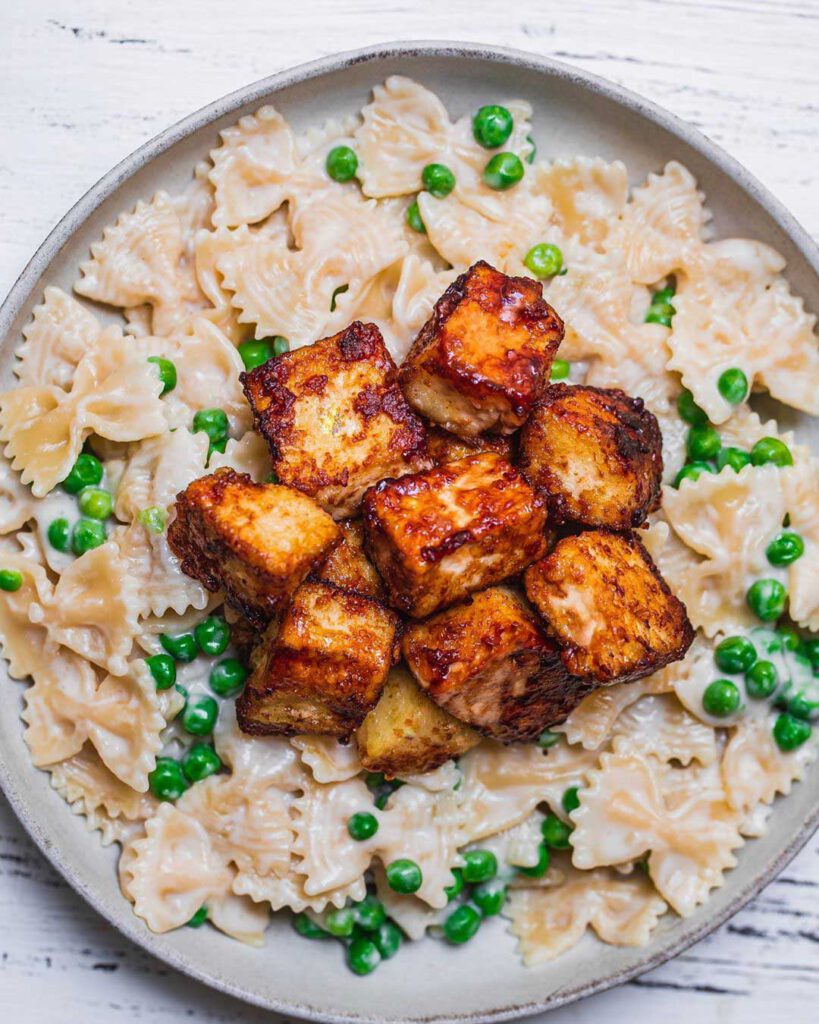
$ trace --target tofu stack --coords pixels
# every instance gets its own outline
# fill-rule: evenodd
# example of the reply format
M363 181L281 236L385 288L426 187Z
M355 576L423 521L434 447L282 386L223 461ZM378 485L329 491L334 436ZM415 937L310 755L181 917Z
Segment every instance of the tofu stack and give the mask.
M376 325L356 322L337 335L274 358L241 376L257 430L269 446L276 483L260 483L226 468L195 481L178 497L168 539L184 570L240 613L258 638L249 655L251 675L236 708L241 730L255 734L355 736L363 766L391 777L433 769L486 737L505 743L529 741L564 718L593 688L640 678L684 656L693 639L692 625L634 532L659 505L662 465L660 429L642 401L615 390L549 383L551 366L563 336L563 323L534 280L507 276L480 261L454 282L439 299L400 368L395 366Z

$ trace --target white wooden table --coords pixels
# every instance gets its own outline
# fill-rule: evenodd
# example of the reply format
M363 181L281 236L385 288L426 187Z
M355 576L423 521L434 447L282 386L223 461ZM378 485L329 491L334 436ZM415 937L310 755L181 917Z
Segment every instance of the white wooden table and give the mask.
M114 163L168 124L213 98L279 69L341 49L397 39L456 39L501 43L554 56L625 84L694 123L745 163L819 238L819 0L363 0L138 0L0 0L0 292L4 295L34 249L69 205ZM77 898L38 854L0 796L0 1020L31 1024L131 1024L135 1022L258 1022L272 1017L234 1002L176 974L125 941ZM759 1021L815 1022L819 1003L819 841L818 836L755 902L713 936L673 962L630 984L551 1015L550 1024L606 1018L608 1022L646 1021L748 1024Z

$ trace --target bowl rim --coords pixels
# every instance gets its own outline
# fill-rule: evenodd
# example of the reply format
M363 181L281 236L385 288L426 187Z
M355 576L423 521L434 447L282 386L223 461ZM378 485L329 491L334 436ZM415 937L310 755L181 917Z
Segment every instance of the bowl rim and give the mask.
M409 40L382 43L331 54L281 71L224 95L176 122L128 154L96 182L75 203L48 234L19 275L0 308L0 344L8 344L8 331L45 270L67 241L106 198L141 168L183 139L245 105L271 98L279 91L359 64L404 57L436 57L477 60L510 65L569 82L630 110L682 140L723 173L760 205L801 253L819 278L819 246L790 212L759 180L720 146L684 120L621 85L551 57L509 47L460 41ZM45 831L41 831L27 805L25 794L14 786L5 750L0 749L0 789L35 845L68 884L113 927L146 952L193 979L245 1003L306 1020L343 1024L382 1024L383 1018L348 1012L325 1013L307 1005L264 998L208 971L174 949L165 947L163 936L147 932L133 915L123 916L77 878ZM564 990L561 994L478 1013L400 1018L437 1024L481 1024L515 1019L558 1007L615 987L663 964L721 926L759 893L799 852L819 826L819 801L790 841L762 872L752 877L725 908L707 918L699 926L630 967L615 970L594 981Z

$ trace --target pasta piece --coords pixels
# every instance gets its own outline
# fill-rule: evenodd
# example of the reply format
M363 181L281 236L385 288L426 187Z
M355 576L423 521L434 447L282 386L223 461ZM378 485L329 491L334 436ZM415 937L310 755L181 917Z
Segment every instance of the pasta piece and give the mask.
M19 551L3 552L3 568L21 573L23 583L17 591L0 591L0 646L3 656L7 660L9 673L12 678L23 679L37 671L44 670L48 667L56 651L56 646L50 639L44 626L30 620L29 613L32 606L38 606L49 598L52 589L44 568L29 554Z
M707 897L709 891L722 883L724 871L736 865L733 851L744 843L738 831L738 816L725 800L717 765L705 770L670 768L638 750L625 738L614 739L612 751L601 755L599 768L588 772L588 784L580 795L580 806L571 815L575 827L572 836L574 867L587 869L630 862L649 851L649 874L661 896L682 916L689 916Z
M373 870L377 896L383 905L389 918L396 923L410 940L421 940L429 928L440 923L447 911L433 908L415 895L399 895L389 886L383 866L377 864Z
M511 931L519 939L519 949L527 966L545 963L558 957L579 942L588 928L592 928L603 942L621 946L643 946L648 943L651 933L668 906L641 871L625 877L609 870L583 872L572 870L561 886L537 889L525 888L511 892L505 913L512 921Z
M433 264L415 254L410 254L401 261L400 277L391 304L392 321L402 343L402 351L398 354L399 362L406 355L416 335L431 316L434 304L457 276L457 270L436 270Z
M211 472L223 467L229 467L240 473L247 473L256 482L265 482L272 472L272 465L269 448L262 437L252 430L244 434L240 440L229 439L224 453L214 450L208 462L208 467Z
M625 737L645 755L653 755L663 762L676 761L685 766L695 761L704 766L713 764L717 758L717 747L714 729L700 721L685 710L673 694L644 696L628 708L619 716L614 726L613 735Z
M91 664L71 652L52 649L49 657L30 671L35 681L24 693L25 706L21 716L26 725L24 736L35 766L42 767L62 761L79 753L88 737L83 712L93 702L97 685L97 678Z
M324 784L345 781L358 775L362 769L355 742L344 744L329 736L297 736L292 739L292 745L300 751L302 760L310 769L316 782Z
M608 162L600 158L579 157L572 160L559 159L549 164L536 166L534 190L547 194L554 211L554 218L563 236L577 238L581 244L599 250L604 247L608 237L625 207L628 196L628 177L625 165L620 161Z
M208 911L208 920L218 929L232 938L254 947L262 947L264 943L264 933L270 922L270 908L255 902L247 896L237 895L232 891L209 897L206 903Z
M0 440L6 443L5 452L14 469L22 471L22 483L31 483L34 497L42 497L67 476L81 450L84 441L92 432L113 441L134 441L161 433L167 428L159 395L162 386L153 366L131 350L117 328L108 328L100 336L99 343L84 355L77 367L70 392L65 392L55 386L18 388L0 396Z
M46 387L52 384L64 389L69 387L75 370L83 355L96 343L102 328L96 318L75 299L57 287L47 287L44 293L44 302L34 309L32 321L23 328L24 344L16 351L19 361L13 369L22 386Z
M33 498L30 488L23 485L18 474L11 467L10 463L4 458L0 457L0 535L6 535L18 530L34 517L37 507L37 501Z
M171 804L163 803L155 815L145 822L145 835L132 840L125 846L120 863L120 880L124 895L134 903L134 911L154 932L161 933L174 929L188 922L203 904L229 892L233 874L214 849L207 832L200 823Z
M135 521L130 527L117 529L112 535L112 542L116 543L134 590L133 612L141 620L151 615L164 617L169 610L181 616L190 608L201 612L210 604L210 596L198 581L181 572L179 560L169 547L166 533L155 533ZM159 632L171 630L167 624Z
M116 491L115 513L122 522L129 523L147 508L157 507L167 511L173 504L178 493L186 488L189 483L205 473L208 450L208 437L202 432L193 434L186 430L178 430L147 439L134 448L127 460Z
M251 785L273 785L285 792L301 791L310 778L301 763L298 752L286 738L250 736L240 731L235 712L235 701L224 703L214 733L214 745L223 763L232 769L234 775L242 777Z
M609 740L620 716L645 695L665 693L672 689L666 668L640 680L598 688L586 696L561 724L555 726L553 731L564 734L569 744L579 744L588 750L598 750Z

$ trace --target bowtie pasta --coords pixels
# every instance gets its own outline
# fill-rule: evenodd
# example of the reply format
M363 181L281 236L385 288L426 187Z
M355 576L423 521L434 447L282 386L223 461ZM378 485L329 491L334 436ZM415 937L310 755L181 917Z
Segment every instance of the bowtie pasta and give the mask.
M12 678L27 683L22 716L33 763L51 772L52 787L106 844L119 843L121 891L154 932L209 923L240 941L261 946L271 913L288 907L301 936L342 938L353 970L365 974L402 943L432 934L460 945L493 915L507 915L526 964L559 957L592 930L604 943L644 945L663 914L691 915L736 863L745 840L763 833L773 801L803 778L816 752L810 724L819 709L819 499L819 466L805 445L749 409L748 398L761 389L798 411L819 414L819 353L813 318L788 288L781 255L755 240L712 238L705 198L687 168L672 162L630 190L626 166L594 156L537 158L528 103L511 99L453 119L433 92L405 77L380 84L359 116L297 134L270 105L227 128L184 192L141 200L106 229L79 270L73 296L49 286L16 348L17 387L0 396L0 642ZM270 454L254 431L239 381L239 372L363 318L376 322L398 362L455 276L481 258L507 273L536 277L567 326L552 378L619 388L643 399L663 428L665 474L663 508L643 531L646 545L700 632L686 659L640 680L597 689L538 742L504 747L488 739L434 771L389 780L363 769L356 745L324 736L262 737L240 732L233 703L248 673L248 627L182 570L165 537L177 493L208 470L229 466L261 483L271 476Z

